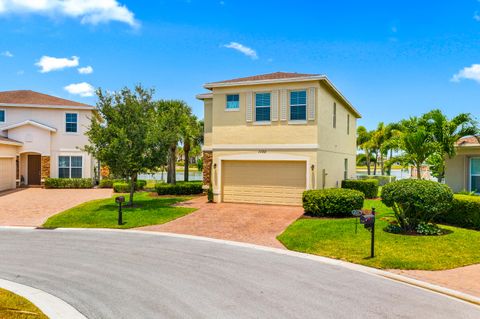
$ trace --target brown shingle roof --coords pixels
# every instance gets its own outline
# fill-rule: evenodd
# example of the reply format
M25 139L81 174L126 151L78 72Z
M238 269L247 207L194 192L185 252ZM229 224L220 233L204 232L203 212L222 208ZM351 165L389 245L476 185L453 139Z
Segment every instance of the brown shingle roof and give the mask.
M476 145L480 145L479 138L480 140L480 136L474 137L476 136L467 136L469 137L464 137L459 139L456 144L459 146Z
M228 80L213 82L211 83L222 83L243 82L250 81L271 80L297 78L304 77L317 76L320 74L310 74L298 73L278 72L274 72L276 73L271 73L252 76L232 79Z
M16 90L14 91L8 91L0 92L0 103L7 104L21 104L34 105L57 106L69 106L92 107L89 105L69 100L64 99L49 95L28 90Z

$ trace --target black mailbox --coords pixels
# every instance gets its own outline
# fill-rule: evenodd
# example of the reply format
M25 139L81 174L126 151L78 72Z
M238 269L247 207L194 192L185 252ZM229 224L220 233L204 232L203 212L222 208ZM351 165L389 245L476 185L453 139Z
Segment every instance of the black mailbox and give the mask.
M366 227L364 228L371 227L375 222L375 215L371 214L367 214L369 215L360 215L360 224L362 224Z
M115 198L115 201L118 205L118 225L122 225L123 223L122 205L125 201L125 197L123 196L119 196Z
M123 196L119 196L115 198L115 202L118 204L124 203L125 201L125 197Z

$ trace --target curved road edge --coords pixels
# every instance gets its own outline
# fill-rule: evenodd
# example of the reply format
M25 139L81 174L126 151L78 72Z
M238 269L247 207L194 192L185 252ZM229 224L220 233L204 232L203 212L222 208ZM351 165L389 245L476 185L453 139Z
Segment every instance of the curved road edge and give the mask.
M248 243L218 239L206 237L183 234L126 229L85 228L57 228L49 231L67 232L72 231L84 231L88 232L103 231L108 232L148 234L155 236L173 237L212 242L228 245L264 251L306 259L326 264L340 266L352 270L380 277L391 280L439 294L458 300L480 306L480 298L472 295L419 280L397 274L379 269L356 264L336 259L283 249L276 248ZM12 226L0 226L0 230L4 229L32 230L40 228L33 227ZM77 317L81 319L86 317Z
M69 304L55 296L36 288L6 280L0 278L0 288L5 289L27 299L27 300L31 302L38 308L48 317L51 319L60 319L64 318L75 319L86 319L86 317Z

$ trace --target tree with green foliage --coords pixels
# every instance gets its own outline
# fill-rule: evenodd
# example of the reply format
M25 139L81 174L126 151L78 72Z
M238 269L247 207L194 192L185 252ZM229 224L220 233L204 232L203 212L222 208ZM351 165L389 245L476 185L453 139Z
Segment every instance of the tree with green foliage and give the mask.
M429 159L432 171L439 181L443 180L445 173L445 162L446 158L453 158L456 154L456 150L455 143L461 138L467 136L477 136L480 132L478 123L470 113L461 113L451 119L450 119L438 108L427 113L422 116L428 131L432 134L433 139L437 144L438 148L434 156Z
M145 173L149 170L154 170L166 163L166 141L163 134L164 121L157 121L155 110L155 103L152 99L153 90L147 90L138 84L134 89L124 88L118 92L110 93L98 89L97 116L91 117L91 124L86 134L91 144L84 148L103 164L108 166L113 175L127 179L130 184L130 194L129 205L133 205L135 186L138 174Z
M199 146L203 137L203 130L201 130L201 125L196 116L191 114L186 120L186 121L182 127L181 140L183 144L183 148L185 157L184 174L184 181L189 181L189 166L190 152L195 146Z
M357 129L357 147L363 151L365 156L365 160L367 168L367 174L370 175L371 173L371 159L373 151L372 140L373 133L372 131L368 131L364 126L359 126Z

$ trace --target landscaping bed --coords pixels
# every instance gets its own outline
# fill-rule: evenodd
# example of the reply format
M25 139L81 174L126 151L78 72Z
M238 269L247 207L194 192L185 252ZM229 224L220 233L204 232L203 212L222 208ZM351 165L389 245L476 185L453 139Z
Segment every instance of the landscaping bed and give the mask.
M330 218L302 218L293 223L277 238L289 249L302 252L335 258L369 266L386 269L407 269L440 270L480 263L480 251L477 246L480 241L480 232L456 227L441 225L442 229L447 230L448 234L441 236L407 236L385 232L383 229L389 225L394 216L393 210L384 205L380 200L365 200L364 209L375 207L377 212L376 229L376 258L369 258L370 250L370 233L359 224L358 233L355 235L355 218L334 219Z
M115 201L115 197L87 202L67 210L51 217L44 223L43 227L48 228L56 228L60 227L73 228L131 228L165 223L193 212L195 208L175 207L171 205L190 199L187 197L153 197L147 192L140 192L135 194L134 200L134 207L123 206L123 225L117 225L118 207ZM126 202L128 202L129 195L125 195Z
M32 318L39 319L49 319L46 315L32 303L26 299L11 292L0 288L0 318L5 319L27 319Z

